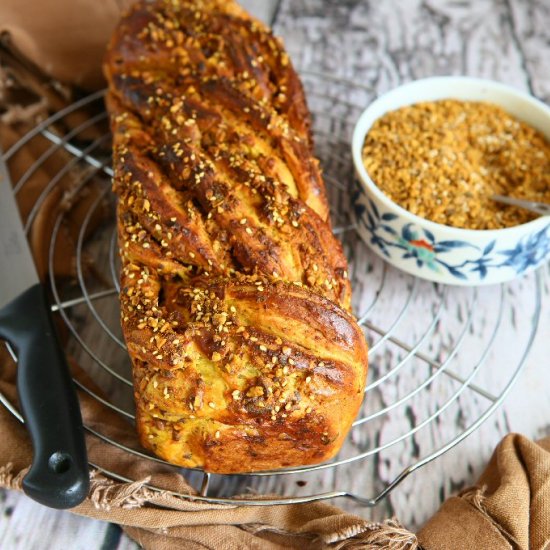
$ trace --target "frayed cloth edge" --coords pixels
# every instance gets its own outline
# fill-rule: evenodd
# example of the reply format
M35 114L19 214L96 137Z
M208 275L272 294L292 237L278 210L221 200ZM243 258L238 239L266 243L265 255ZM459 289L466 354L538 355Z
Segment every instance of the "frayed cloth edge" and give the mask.
M0 467L0 486L4 487L8 489L22 491L22 482L30 467L23 468L23 469L16 473L14 473L13 468L13 463L10 462L5 465Z

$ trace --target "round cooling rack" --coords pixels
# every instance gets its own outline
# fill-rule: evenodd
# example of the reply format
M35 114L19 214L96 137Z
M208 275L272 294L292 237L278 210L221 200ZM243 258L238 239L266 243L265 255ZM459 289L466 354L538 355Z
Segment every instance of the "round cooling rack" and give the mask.
M354 83L311 72L301 72L312 116L317 155L321 162L331 206L334 230L344 245L352 283L354 311L370 345L368 383L362 408L340 453L332 461L318 465L250 474L220 475L194 470L179 470L197 491L195 495L179 494L180 498L222 503L261 505L292 503L346 497L366 506L374 506L412 472L443 454L475 431L499 407L522 369L537 330L541 305L540 276L535 272L513 283L480 289L438 286L395 270L369 251L357 234L349 214L354 181L350 145L354 122L367 104L375 98L372 90ZM4 154L7 163L38 140L49 144L14 185L16 194L32 181L34 173L48 165L49 180L25 220L28 234L44 201L63 184L63 206L51 229L49 269L54 311L60 315L68 331L66 352L84 368L100 391L76 381L79 389L128 420L128 437L122 441L109 435L107 427L85 425L90 434L135 456L162 463L140 447L134 434L131 368L119 325L118 270L114 197L111 192L110 139L101 91L77 102L40 124ZM73 249L77 280L54 276L62 235L74 223L73 212L85 204ZM530 329L514 333L518 304L521 304L522 322ZM113 479L132 481L98 464L91 465ZM1 395L2 403L23 422L18 409ZM282 495L276 498L265 498L265 493Z

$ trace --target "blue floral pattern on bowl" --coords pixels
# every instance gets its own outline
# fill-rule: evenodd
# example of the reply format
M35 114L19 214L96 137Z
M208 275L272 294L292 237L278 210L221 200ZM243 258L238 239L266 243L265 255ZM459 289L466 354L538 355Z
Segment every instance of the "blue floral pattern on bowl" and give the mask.
M496 240L492 240L482 248L463 240L437 240L432 232L410 222L404 223L400 217L391 212L382 212L372 199L368 197L358 182L352 197L353 205L359 230L369 245L390 261L403 260L415 263L416 268L430 270L435 274L444 271L451 275L458 281L470 280L473 274L478 281L483 281L491 271L510 267L519 275L539 265L550 254L550 223L538 230L519 239L513 247L501 249L496 246Z

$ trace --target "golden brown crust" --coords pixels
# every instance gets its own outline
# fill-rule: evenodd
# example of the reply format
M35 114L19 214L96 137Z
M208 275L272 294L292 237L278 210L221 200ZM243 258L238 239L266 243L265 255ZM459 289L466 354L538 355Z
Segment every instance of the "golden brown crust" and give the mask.
M323 183L312 150L308 113L301 85L281 45L262 24L252 19L233 2L222 0L139 2L120 23L112 39L104 68L110 85L107 102L111 115L114 139L114 189L118 196L118 230L122 261L121 294L122 327L134 367L137 426L143 445L168 461L185 466L199 466L214 472L252 471L315 463L330 458L338 451L362 401L367 364L367 351L362 332L350 313L350 288L341 246L332 235Z

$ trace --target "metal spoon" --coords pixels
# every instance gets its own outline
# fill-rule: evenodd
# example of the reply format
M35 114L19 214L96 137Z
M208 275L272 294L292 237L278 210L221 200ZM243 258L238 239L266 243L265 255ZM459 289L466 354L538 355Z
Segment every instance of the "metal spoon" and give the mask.
M546 216L550 215L550 204L539 202L524 200L501 195L494 195L490 198L493 200L505 204L515 206L529 210L540 215Z

